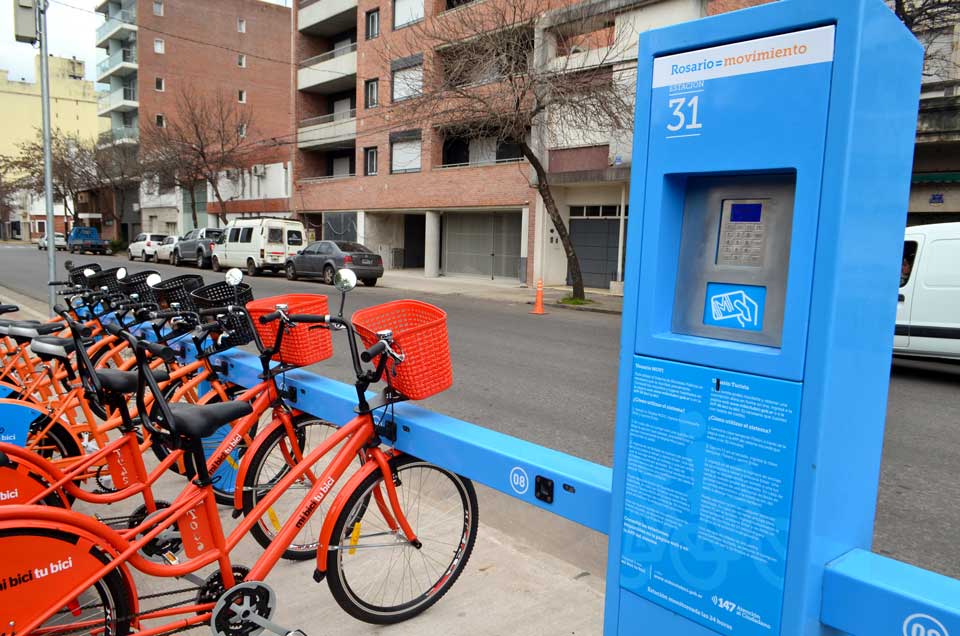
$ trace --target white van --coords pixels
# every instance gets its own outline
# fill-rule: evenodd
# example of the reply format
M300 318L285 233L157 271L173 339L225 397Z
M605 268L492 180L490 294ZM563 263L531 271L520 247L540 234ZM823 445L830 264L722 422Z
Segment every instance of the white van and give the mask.
M226 226L214 247L211 264L214 271L232 267L244 268L249 275L254 276L265 270L279 272L284 270L286 260L302 249L305 243L305 228L300 221L277 218L260 218L235 219Z
M960 222L907 227L905 236L893 353L903 355L960 359Z

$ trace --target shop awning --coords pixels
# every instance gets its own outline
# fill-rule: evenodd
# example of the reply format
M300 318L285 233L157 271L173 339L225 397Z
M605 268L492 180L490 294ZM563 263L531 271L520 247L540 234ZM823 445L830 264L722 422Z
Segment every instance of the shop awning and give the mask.
M912 177L912 183L916 184L937 183L960 183L960 172L943 172L939 173L915 173Z

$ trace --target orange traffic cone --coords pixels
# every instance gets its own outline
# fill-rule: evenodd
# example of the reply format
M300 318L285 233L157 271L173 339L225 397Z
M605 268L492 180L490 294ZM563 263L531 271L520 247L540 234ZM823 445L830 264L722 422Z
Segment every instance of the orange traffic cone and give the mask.
M543 286L542 279L539 279L537 285L537 289L535 301L533 310L528 313L535 315L544 315L545 313L543 303Z

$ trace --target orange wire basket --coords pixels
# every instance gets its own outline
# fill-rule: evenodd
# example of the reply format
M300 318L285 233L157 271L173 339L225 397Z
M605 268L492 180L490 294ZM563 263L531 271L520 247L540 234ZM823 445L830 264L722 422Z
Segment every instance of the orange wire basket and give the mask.
M310 324L301 324L285 331L279 351L271 358L293 366L307 366L331 357L333 353L332 337L329 330ZM324 315L328 314L328 301L326 295L300 294L288 294L250 301L246 304L246 308L265 347L274 347L279 322L275 321L264 325L259 322L259 317L275 311L278 304L287 304L287 314L311 314Z
M352 317L353 326L367 348L378 342L376 331L388 329L393 331L394 350L407 356L403 362L395 366L393 362L387 362L390 375L397 374L391 378L393 387L409 398L415 400L424 399L448 389L454 383L446 322L446 312L431 304L413 300L398 300L355 311Z

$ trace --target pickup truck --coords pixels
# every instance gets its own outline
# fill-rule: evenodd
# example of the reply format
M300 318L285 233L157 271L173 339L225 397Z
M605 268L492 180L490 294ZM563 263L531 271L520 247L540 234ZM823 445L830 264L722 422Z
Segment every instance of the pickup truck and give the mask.
M222 233L223 229L211 228L200 228L192 230L179 239L171 254L171 264L175 266L183 264L191 263L202 269L210 265L214 245Z
M100 238L97 228L93 227L80 227L79 226L71 229L67 239L67 249L72 253L79 253L90 252L95 254L108 255L112 253L109 242Z

